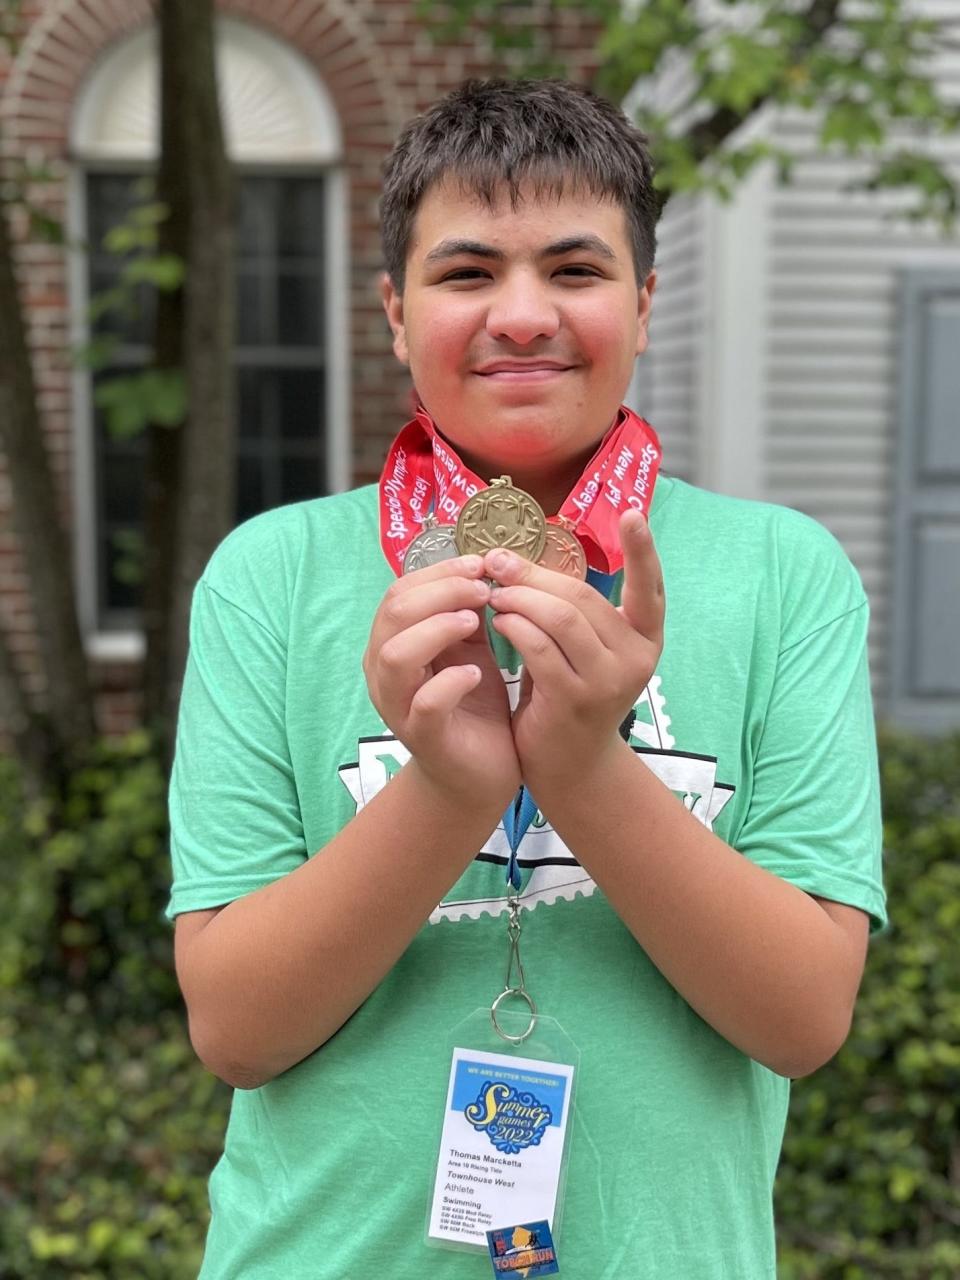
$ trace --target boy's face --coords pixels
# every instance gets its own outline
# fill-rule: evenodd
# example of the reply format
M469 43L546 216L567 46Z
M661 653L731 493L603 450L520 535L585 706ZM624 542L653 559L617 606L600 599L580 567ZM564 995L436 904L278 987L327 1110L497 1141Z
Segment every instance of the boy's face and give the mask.
M426 193L415 216L402 295L385 278L383 296L398 358L409 365L421 401L467 463L485 479L504 473L551 504L560 501L612 422L629 384L635 356L645 350L654 272L638 287L623 208L581 192L538 201L530 191L514 210L506 193L492 207L461 191L455 181L437 185Z

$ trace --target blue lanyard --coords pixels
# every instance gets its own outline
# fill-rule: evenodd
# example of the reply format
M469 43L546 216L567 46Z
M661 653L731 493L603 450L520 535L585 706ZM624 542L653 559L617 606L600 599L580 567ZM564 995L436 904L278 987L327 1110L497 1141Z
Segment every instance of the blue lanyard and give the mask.
M506 876L507 883L517 892L521 886L521 877L518 861L518 852L520 844L538 810L538 806L526 787L522 786L505 812L503 819L503 825L511 850ZM609 599L617 574L609 574L588 568L587 581Z

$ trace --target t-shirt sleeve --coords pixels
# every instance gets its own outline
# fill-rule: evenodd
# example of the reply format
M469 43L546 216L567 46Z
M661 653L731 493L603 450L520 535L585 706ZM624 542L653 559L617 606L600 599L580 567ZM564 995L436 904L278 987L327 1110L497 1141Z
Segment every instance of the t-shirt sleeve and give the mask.
M218 906L258 889L299 866L307 857L297 792L285 728L286 651L284 642L262 621L221 594L204 578L196 587L191 614L189 654L181 699L170 793L171 852L174 881L166 915L171 918L182 912Z
M788 636L777 657L776 670L755 757L750 805L734 845L752 860L812 894L860 908L869 914L873 931L887 923L881 869L882 833L876 739L867 658L868 605L859 591L859 601L797 639Z

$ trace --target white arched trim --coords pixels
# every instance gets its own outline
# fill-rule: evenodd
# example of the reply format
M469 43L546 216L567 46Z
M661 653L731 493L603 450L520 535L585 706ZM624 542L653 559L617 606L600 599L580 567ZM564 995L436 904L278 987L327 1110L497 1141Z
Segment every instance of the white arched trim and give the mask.
M324 85L304 58L295 49L258 28L233 18L217 17L217 68L228 153L236 164L252 163L329 165L340 158L342 146L338 115ZM84 162L110 161L151 162L157 159L159 134L158 45L156 26L150 25L114 46L97 62L80 89L74 107L70 144L74 159Z

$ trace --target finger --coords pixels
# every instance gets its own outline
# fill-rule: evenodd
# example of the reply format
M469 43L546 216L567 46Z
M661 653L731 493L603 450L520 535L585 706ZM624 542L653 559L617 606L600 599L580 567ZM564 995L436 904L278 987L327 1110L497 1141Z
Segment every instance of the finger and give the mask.
M475 611L461 610L456 612L436 614L398 633L382 644L375 656L377 683L380 689L407 704L424 683L426 670L444 650L469 635L478 628L480 619Z
M523 660L525 674L529 676L535 686L553 691L562 697L564 689L569 690L572 681L579 682L579 678L554 639L529 619L518 613L495 614L491 624L518 652Z
M612 650L624 641L630 629L621 616L601 592L589 583L526 561L510 552L498 550L486 554L484 558L485 570L504 588L516 586L528 586L568 602L583 613L605 646Z
M599 664L609 660L610 652L587 616L569 600L526 586L499 587L493 590L490 603L497 615L518 614L525 618L554 640L572 669L583 677L595 672ZM615 612L610 610L619 628L626 634L627 630L622 620L617 620Z
M388 591L381 605L375 625L376 638L379 643L384 643L393 635L437 614L466 608L482 609L489 599L490 587L484 579L477 577L448 576L438 579L427 579L409 585L406 579L399 579ZM425 569L410 578L429 571Z
M446 667L428 680L418 689L412 700L410 709L411 719L415 728L426 732L453 712L465 696L480 683L481 675L480 668L471 664Z
M499 548L488 552L483 556L484 571L491 576L496 583L503 586L525 584L558 594L565 594L565 588L580 585L579 580L570 576L531 562L505 549Z
M621 517L618 530L624 555L624 580L621 599L622 614L634 629L649 639L658 642L662 640L665 609L665 596L661 565L654 546L648 523L639 512L630 510Z
M483 557L477 554L470 554L437 562L399 577L393 585L401 590L416 586L425 582L452 576L479 577L483 571Z

